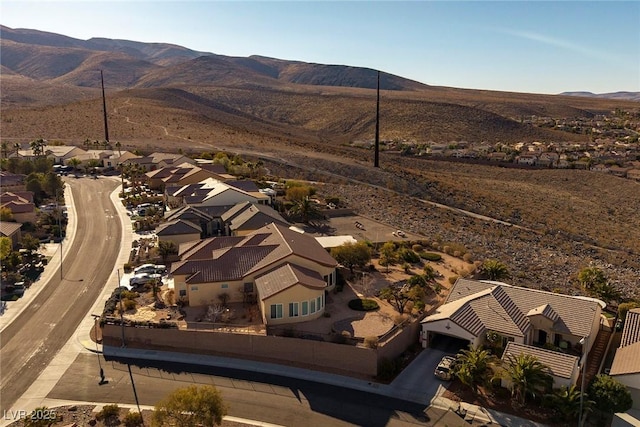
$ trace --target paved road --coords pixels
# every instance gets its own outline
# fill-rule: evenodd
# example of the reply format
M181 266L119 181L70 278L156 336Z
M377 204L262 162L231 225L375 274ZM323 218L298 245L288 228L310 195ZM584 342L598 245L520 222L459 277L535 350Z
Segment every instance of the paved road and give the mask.
M72 192L77 214L77 227L76 238L70 244L63 263L63 280L58 270L51 280L17 318L0 333L0 410L8 410L36 379L72 335L95 301L112 272L117 259L122 234L120 220L108 196L119 183L110 179L99 179L79 178L66 181Z
M230 369L167 362L131 361L129 366L123 359L105 361L101 356L100 363L109 382L103 386L98 385L98 354L80 354L48 396L47 399L73 400L131 404L135 403L131 379L133 380L140 405L153 405L171 391L176 388L192 384L213 384L220 390L232 416L253 419L285 426L315 426L338 427L354 425L367 426L395 426L424 425L426 420L423 411L426 406L374 394L280 376Z

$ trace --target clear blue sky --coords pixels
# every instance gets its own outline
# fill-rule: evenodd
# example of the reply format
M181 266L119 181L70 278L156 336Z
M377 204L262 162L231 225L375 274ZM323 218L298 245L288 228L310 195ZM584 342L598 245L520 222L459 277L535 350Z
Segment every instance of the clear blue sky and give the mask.
M374 68L432 85L465 88L540 93L554 93L583 90L599 93L619 91L640 91L640 2L636 1L511 1L505 2L465 1L349 1L293 1L289 2L195 1L49 1L3 0L0 4L0 23L11 28L26 28L52 32L82 39L101 37L139 41L172 43L196 50L234 56L264 55L283 59Z

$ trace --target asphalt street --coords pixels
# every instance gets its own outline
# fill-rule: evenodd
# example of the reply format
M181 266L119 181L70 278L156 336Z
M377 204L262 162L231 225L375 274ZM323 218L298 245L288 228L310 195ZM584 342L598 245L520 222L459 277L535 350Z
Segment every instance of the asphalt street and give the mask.
M229 408L229 415L252 419L285 426L347 426L351 425L370 426L395 426L424 425L426 421L424 413L426 406L384 396L318 383L279 376L246 371L177 363L116 359L107 360L97 353L79 355L46 398L52 399L132 404L136 403L132 385L133 379L139 405L152 405L176 388L192 384L213 384L220 390ZM99 370L101 366L104 371L108 384L99 385Z
M73 194L77 219L76 237L65 250L62 279L58 268L49 282L23 311L0 334L0 410L8 410L36 379L76 330L81 321L94 303L112 272L117 258L122 232L122 227L109 195L119 183L110 179L97 179L81 178L66 181Z

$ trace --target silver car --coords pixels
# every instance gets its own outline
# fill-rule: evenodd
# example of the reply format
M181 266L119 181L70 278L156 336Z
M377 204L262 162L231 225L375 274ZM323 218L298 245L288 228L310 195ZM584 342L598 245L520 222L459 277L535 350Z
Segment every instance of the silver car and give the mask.
M130 286L136 286L143 285L153 280L160 280L162 276L160 274L141 273L137 274L136 274L130 278L129 283Z

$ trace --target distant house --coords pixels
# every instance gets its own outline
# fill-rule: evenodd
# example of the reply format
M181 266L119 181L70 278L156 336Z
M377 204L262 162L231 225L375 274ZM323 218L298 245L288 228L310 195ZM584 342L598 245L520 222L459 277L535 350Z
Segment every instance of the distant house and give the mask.
M214 236L218 236L222 234L222 223L219 216L228 208L224 206L217 215L214 213L212 214L203 210L188 206L184 206L169 212L165 216L165 220L168 222L179 220L184 220L199 225L201 232L201 237L204 238Z
M209 178L199 183L187 185L177 188L172 186L165 189L165 199L170 206L176 207L184 205L197 207L220 206L231 206L246 201L259 204L269 204L271 198L267 195L260 193L254 183L250 181L227 181L223 182Z
M0 195L0 207L5 208L10 210L13 216L14 220L20 223L35 223L36 219L36 214L35 205L33 202L33 193L28 191L23 192L5 192Z
M195 166L189 163L183 163L177 166L169 166L157 169L146 173L147 183L150 189L163 190L167 185L174 186L182 186L190 184L194 184L205 180L211 178L221 181L227 179L217 174L206 169Z
M532 166L537 164L538 160L538 156L535 154L522 154L516 157L516 163L521 164L530 165Z
M539 166L548 167L552 167L558 162L559 158L559 154L555 152L542 152L539 156L537 162Z
M573 349L578 354L585 354L579 341L588 336L586 352L590 350L598 333L601 320L601 311L606 306L603 302L592 298L576 297L514 286L498 282L457 279L445 303L422 321L422 343L427 347L432 340L440 335L455 337L466 342L475 347L486 344L487 333L495 333L502 338L502 345L506 348L512 342L512 351L544 357L550 363L558 364L554 375L559 384L575 383L582 362L578 357L568 358L540 352L541 347L552 346L569 351ZM573 367L572 372L568 372L569 367Z
M591 171L603 173L608 173L610 172L608 167L604 164L601 163L593 165L590 169Z
M74 157L82 155L86 153L86 151L78 147L72 146L64 146L46 146L44 153L46 156L53 159L55 164L66 164L68 160Z
M242 302L249 294L257 300L265 324L270 325L299 322L315 319L323 314L325 305L324 292L332 289L336 282L336 272L337 262L310 236L298 233L280 225L272 223L246 236L235 236L212 238L180 245L179 255L180 261L173 264L172 273L177 294L192 306L208 305L216 302L222 293L228 294L229 302Z
M631 169L627 171L627 178L632 179L639 181L640 181L640 169Z
M626 385L632 396L634 409L640 410L640 307L629 311L626 317L620 345L616 351L612 365L609 374L616 379Z

